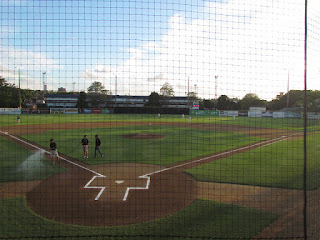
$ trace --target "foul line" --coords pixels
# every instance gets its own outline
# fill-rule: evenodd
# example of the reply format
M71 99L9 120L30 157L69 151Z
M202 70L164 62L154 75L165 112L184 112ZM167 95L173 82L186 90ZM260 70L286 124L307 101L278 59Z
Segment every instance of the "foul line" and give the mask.
M105 189L105 187L92 186L88 186L98 177L107 177L103 175L90 169L78 164L71 161L63 157L58 156L60 157L59 158L65 161L78 167L88 171L96 175L91 178L91 180L82 188L87 189L101 189L97 196L96 196L95 200L98 200ZM0 130L0 134L1 133L21 142L34 148L45 152L46 153L50 154L50 152L39 147L35 145L25 141L8 133L9 132L4 132Z
M236 149L233 149L229 151L209 156L196 160L178 165L172 167L166 168L153 172L140 176L138 177L147 179L147 182L145 187L128 187L123 198L123 201L126 201L129 195L130 190L148 190L151 182L150 176L156 174L171 170L177 168L181 167L195 163L207 160L208 159L217 157L231 153L233 153L237 152L257 146L264 147L270 145L274 143L283 141L288 139L296 135L298 135L302 133L298 133L288 136L284 136L266 141L257 143L252 145L250 145Z

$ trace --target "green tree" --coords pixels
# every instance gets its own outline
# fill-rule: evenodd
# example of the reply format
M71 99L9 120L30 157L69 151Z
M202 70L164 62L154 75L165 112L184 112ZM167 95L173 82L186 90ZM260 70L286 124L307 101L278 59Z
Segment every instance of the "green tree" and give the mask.
M167 82L165 83L164 83L160 89L160 95L164 97L169 98L174 96L174 91L172 86Z
M203 100L201 105L201 109L205 109L206 111L206 109L210 110L215 108L215 102L212 98L211 100Z
M82 91L83 92L80 92L76 106L78 108L84 108L88 107L87 99L87 95L86 93Z
M107 91L101 82L99 82L96 81L92 83L87 90L88 90L88 94L87 96L88 102L91 107L106 107L109 100L111 96L111 93L108 89Z
M255 106L259 107L266 106L266 101L259 98L257 94L253 93L247 93L239 102L241 111L242 110L249 110L250 107Z
M28 102L32 102L33 94L34 91L33 90L25 89L21 89L21 95L22 107L26 107L27 106L26 103Z
M174 91L172 86L167 82L166 83L165 82L161 88L160 88L161 104L162 105L167 105L168 101L171 97L174 97Z
M148 104L147 102L146 106L155 107L160 107L161 105L161 97L157 92L153 92L149 95L148 100Z
M89 94L90 93L103 94L105 90L105 88L101 82L96 81L94 82L89 86L87 90Z
M19 89L14 86L16 85L8 83L3 77L0 77L0 107L7 108L15 108L19 107Z
M188 93L187 94L187 98L192 101L197 100L200 98L198 97L196 92L190 92Z
M221 110L234 110L236 109L236 105L235 101L232 101L234 100L227 98L229 97L225 95L221 95L217 100L217 108Z

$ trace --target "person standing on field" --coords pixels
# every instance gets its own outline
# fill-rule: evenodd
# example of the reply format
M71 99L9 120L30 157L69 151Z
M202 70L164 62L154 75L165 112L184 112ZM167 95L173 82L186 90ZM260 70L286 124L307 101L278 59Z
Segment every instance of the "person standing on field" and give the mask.
M56 164L57 161L59 164L60 160L59 162L59 156L57 150L57 146L55 142L54 143L54 139L50 139L50 150L52 162L54 164Z
M96 158L96 152L98 151L100 154L102 158L103 156L103 155L100 150L101 141L98 136L99 135L95 135L95 149L94 158Z
M84 155L84 158L88 158L88 152L89 144L89 140L87 139L87 135L84 135L84 137L81 141L82 146Z

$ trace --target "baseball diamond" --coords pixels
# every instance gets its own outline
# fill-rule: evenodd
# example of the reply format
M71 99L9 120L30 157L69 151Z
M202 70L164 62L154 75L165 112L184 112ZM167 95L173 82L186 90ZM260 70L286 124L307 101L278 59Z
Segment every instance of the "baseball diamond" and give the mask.
M231 184L210 184L206 187L205 183L198 182L191 176L183 171L198 166L230 156L292 138L300 138L302 133L286 130L255 128L251 129L241 126L229 126L216 124L166 123L152 123L158 125L178 126L224 131L242 132L254 136L262 136L266 139L255 143L177 163L165 166L135 163L117 163L94 165L89 165L65 155L61 154L61 165L66 168L66 172L60 173L41 181L25 191L28 205L34 212L48 219L64 223L91 226L115 226L146 222L167 216L184 208L200 197L225 202L267 210L272 210L272 206L285 204L292 197L301 198L302 194L299 190L283 190L274 188L254 187ZM35 151L43 148L17 136L25 133L37 133L57 129L72 129L100 127L149 125L148 123L140 122L93 122L89 123L79 123L25 125L3 127L1 134L9 139ZM269 229L259 235L270 236L286 232L285 225L281 225L283 229L278 229L276 233ZM279 212L282 216L279 221L283 220L290 209L298 209L300 205L295 206L287 206ZM132 137L136 140L153 137L145 134L139 136L134 134L126 137ZM297 217L294 223L296 230L301 231L301 222ZM232 191L241 191L250 192L249 195L233 195ZM260 199L258 206L253 199L263 195L266 199ZM221 194L221 191L227 191L231 190L230 194ZM270 191L270 196L266 197L265 191ZM251 195L251 200L247 197Z

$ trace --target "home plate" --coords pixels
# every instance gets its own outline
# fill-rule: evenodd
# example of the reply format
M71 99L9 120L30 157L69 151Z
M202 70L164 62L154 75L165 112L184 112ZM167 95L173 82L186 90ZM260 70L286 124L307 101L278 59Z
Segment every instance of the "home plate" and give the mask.
M124 183L124 180L116 180L115 182L118 184L120 184Z

